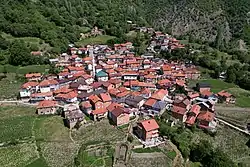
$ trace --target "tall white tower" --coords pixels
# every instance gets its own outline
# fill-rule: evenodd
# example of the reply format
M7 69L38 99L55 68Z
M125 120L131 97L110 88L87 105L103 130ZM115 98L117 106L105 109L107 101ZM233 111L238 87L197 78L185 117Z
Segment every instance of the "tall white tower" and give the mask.
M96 66L95 61L95 59L94 50L92 46L89 50L89 55L92 59L92 74L94 78L95 76L95 69L96 71L95 66Z

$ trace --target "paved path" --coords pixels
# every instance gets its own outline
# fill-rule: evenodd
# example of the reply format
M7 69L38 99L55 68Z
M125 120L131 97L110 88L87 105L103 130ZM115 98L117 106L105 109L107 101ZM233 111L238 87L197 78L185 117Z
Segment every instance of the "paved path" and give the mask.
M216 119L220 122L221 122L230 127L236 130L246 134L250 136L250 132L246 130L242 129L227 122L221 119L217 118Z

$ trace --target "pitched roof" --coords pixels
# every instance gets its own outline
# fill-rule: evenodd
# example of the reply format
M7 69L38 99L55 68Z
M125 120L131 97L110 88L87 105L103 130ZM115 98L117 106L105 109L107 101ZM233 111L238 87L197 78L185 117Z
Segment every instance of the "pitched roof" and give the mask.
M114 102L110 104L107 108L108 111L111 112L116 108L120 108L118 107L122 108L124 107L120 104Z
M28 82L24 83L21 87L21 88L25 88L34 87L38 85L40 83L36 82Z
M159 126L155 120L156 119L148 119L150 120L145 120L140 122L140 123L142 126L147 132L150 131L154 130L159 129Z
M172 113L173 112L183 115L185 114L187 110L185 109L187 108L178 107L180 106L173 105L172 109Z
M41 77L41 73L29 73L31 74L26 74L25 77L28 78L37 77Z
M190 112L192 112L196 114L196 117L199 113L201 108L199 105L195 104L194 104L190 110Z
M100 96L103 102L107 102L112 101L112 98L111 98L109 93L101 93Z
M119 108L115 108L112 112L112 113L115 117L119 117L121 114L125 113L124 110L124 108L118 107ZM126 114L127 114L127 113L126 112Z
M208 90L203 90L205 91L200 92L201 95L206 96L208 97L212 95L213 93Z
M44 80L39 83L40 88L41 87L53 85L57 85L58 83L58 81L52 79L50 80Z
M54 91L55 94L63 93L66 94L64 93L68 93L74 90L70 89L66 86L63 87L62 87Z
M89 100L93 102L94 103L99 102L97 101L101 101L101 100L97 95L91 94L93 95L89 96Z
M233 95L224 90L223 90L217 93L219 96L226 97L231 97Z
M161 89L157 91L150 97L155 99L158 100L163 100L163 99L167 94L168 96L168 90L162 89Z
M54 107L58 104L57 103L56 101L48 100L43 100L45 101L40 101L37 107L37 109L44 108Z
M207 111L206 112L202 112L198 115L197 119L200 120L208 121L209 122L213 120L214 120L215 114L211 112Z
M100 71L95 75L98 77L107 77L109 75L107 73L101 70L102 71Z
M92 111L93 116L94 115L98 114L102 114L107 112L109 111L105 108L99 108L97 109Z
M44 93L37 93L31 94L31 97L49 97L53 96L53 93L51 92L48 92Z
M150 98L144 103L144 105L149 106L153 107L152 106L157 102L157 100Z
M166 103L162 101L157 101L155 102L157 103L153 104L153 108L161 110L165 108L166 107Z
M84 108L91 108L92 106L89 101L85 101L81 103L81 106Z

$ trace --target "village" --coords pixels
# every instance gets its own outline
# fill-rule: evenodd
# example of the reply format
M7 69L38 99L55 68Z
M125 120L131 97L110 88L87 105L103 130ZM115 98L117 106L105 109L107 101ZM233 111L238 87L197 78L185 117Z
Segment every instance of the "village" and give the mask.
M211 91L211 87L208 83L202 82L198 82L194 88L189 88L189 80L200 80L201 74L197 67L190 62L170 61L155 57L154 50L154 46L159 46L161 50L169 51L179 48L186 47L176 39L167 34L160 32L151 32L151 29L140 29L140 31L150 32L152 35L149 47L143 55L137 55L134 51L133 43L129 42L120 44L116 44L112 47L105 45L89 45L78 48L70 45L69 53L63 53L58 58L49 60L61 71L57 74L29 73L25 75L27 82L22 85L19 94L20 98L23 102L37 105L37 109L36 113L39 115L62 115L62 120L69 129L77 129L87 123L90 118L93 121L100 121L103 119L109 119L111 126L119 127L130 124L133 120L137 123L130 133L141 142L146 147L156 146L162 142L162 138L159 134L159 126L155 118L161 116L164 112L168 112L172 118L168 120L172 126L179 123L183 123L186 127L197 126L208 131L215 132L217 123L216 117L215 104L220 103L234 104L236 100L234 96L226 91L222 90L216 94Z

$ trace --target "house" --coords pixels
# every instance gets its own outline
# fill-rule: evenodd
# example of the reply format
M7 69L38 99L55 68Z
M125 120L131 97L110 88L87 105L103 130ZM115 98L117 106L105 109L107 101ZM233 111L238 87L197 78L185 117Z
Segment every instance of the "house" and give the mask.
M109 106L112 102L112 99L109 93L101 93L100 96L101 99L105 108Z
M57 103L56 101L48 100L42 100L44 101L40 101L36 109L37 109L37 114L40 115L45 115L56 114L57 109L58 107L57 108Z
M38 82L30 81L25 83L21 86L20 92L19 90L20 99L24 101L28 101L32 93L36 92L38 89L38 84L39 84Z
M77 102L78 93L74 91L71 91L71 92L64 94L62 93L55 96L55 99L59 101L61 101L65 103L73 103Z
M30 103L34 103L45 100L53 100L53 93L51 92L48 92L44 93L35 93L31 94L30 99Z
M26 74L25 77L28 81L37 81L41 80L42 75L40 74L42 73L29 73L31 74Z
M176 106L183 108L187 110L189 110L191 108L191 104L190 100L187 99L189 98L185 98L182 100L183 99L178 99L174 100L173 105Z
M68 104L70 105L65 105L64 108L64 114L67 126L71 129L75 127L77 124L81 124L84 120L84 115L77 104Z
M187 115L186 115L188 111L186 108L175 105L173 105L171 111L172 111L171 115L172 113L172 117L174 117L174 118L179 120L183 122L185 122L187 118Z
M109 113L109 117L116 126L122 126L120 125L128 124L130 120L129 114L124 111L124 108L118 107L116 108L112 111Z
M122 75L123 80L126 80L124 81L129 80L137 80L138 76L138 73L134 71L129 71L122 73Z
M159 90L152 94L151 98L161 101L163 101L167 100L168 92L168 90L162 89Z
M236 97L224 90L221 91L217 93L219 100L219 101L223 103L224 102L228 104L234 104L236 101Z
M199 115L201 107L198 105L196 104L192 106L190 110L187 114L187 118L185 122L188 126L194 125L195 122L198 115Z
M158 137L159 135L159 126L155 120L153 119L148 119L150 120L145 120L138 123L136 129L135 133L136 133L139 138L144 141L150 141Z
M211 88L210 84L206 83L197 83L196 86L197 91L202 92L206 90L206 91L210 91L211 89Z
M201 112L198 116L197 118L198 126L199 127L204 129L213 130L215 129L217 124L215 118L215 114L211 112L207 111L205 112Z
M51 79L53 80L44 80L39 83L39 85L38 85L41 92L44 93L48 92L53 91L59 88L59 84L58 81Z
M102 70L98 72L97 71L96 78L99 82L100 81L108 81L108 74Z
M137 109L141 108L144 102L144 98L141 96L131 96L133 95L129 96L125 99L125 104L127 104L127 105L135 108L139 108Z
M92 105L93 107L94 105L94 109L99 109L104 108L104 103L102 101L97 95L93 94L91 95L90 95L88 99L89 99L89 100Z
M80 107L83 112L87 115L90 115L92 111L92 106L89 101L84 101L79 105L82 107Z
M100 121L102 119L107 118L108 112L109 111L105 108L98 108L94 110L93 110L90 115L91 115L92 119L95 121Z

